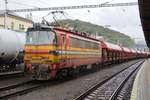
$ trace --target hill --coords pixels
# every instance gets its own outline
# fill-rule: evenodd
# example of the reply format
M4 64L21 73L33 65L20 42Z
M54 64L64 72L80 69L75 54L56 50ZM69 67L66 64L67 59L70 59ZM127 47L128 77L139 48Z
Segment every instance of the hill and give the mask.
M97 35L102 36L103 36L106 41L117 44L118 42L122 44L124 46L128 47L132 47L134 45L134 41L128 36L122 33L106 28L105 28L102 26L96 25L89 22L86 22L78 20L73 20L68 19L64 20L60 20L58 21L61 25L65 26L67 25L71 26L75 28L79 31L81 32L85 32L91 34L96 34L97 32Z

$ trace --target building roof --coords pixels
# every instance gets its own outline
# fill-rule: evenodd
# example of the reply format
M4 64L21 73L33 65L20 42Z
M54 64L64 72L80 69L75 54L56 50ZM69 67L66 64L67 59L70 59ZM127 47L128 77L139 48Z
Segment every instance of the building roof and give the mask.
M138 0L139 6L140 16L143 29L146 42L148 47L150 48L150 37L149 39L150 35L150 0Z
M15 17L21 20L26 21L32 23L34 22L31 20L20 16L15 13L11 12L9 12L8 11L7 16L11 17ZM0 12L0 17L4 17L4 12Z

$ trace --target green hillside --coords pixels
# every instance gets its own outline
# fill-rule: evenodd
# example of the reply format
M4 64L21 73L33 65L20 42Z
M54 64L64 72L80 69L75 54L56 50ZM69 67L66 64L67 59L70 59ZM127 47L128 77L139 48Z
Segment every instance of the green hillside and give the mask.
M102 36L103 36L106 41L117 44L118 42L123 44L123 46L130 47L132 47L134 45L134 41L128 36L122 33L106 28L102 27L103 26L96 25L91 23L78 20L72 20L69 19L65 20L58 21L61 25L65 26L67 25L71 26L75 28L81 32L86 32L90 34L96 34L97 32L97 35Z

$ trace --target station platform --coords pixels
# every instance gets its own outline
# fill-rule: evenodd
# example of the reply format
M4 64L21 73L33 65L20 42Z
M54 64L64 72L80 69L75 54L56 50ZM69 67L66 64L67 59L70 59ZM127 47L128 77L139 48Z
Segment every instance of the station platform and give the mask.
M137 74L134 81L132 90L130 100L150 100L150 59L146 59L144 63L142 64L140 69Z

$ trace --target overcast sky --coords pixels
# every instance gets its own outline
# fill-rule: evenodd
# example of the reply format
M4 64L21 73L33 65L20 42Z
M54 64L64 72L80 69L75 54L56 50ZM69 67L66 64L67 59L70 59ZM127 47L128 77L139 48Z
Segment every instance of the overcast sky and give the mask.
M110 25L112 27L108 27L113 29L128 35L137 40L141 40L141 38L144 38L143 32L141 26L140 18L139 15L138 6L129 6L127 7L121 7L95 8L89 9L71 10L65 10L65 13L66 11L68 15L67 16L68 18L77 19L90 22L96 24L104 26ZM122 2L120 3L131 2L137 2L137 0L8 0L8 9L12 9L29 8L47 7L64 6L78 5L95 4L100 4L106 2L113 3L117 3ZM46 15L46 14L51 11L44 11L40 12L31 12L33 16L33 20L37 22L37 21L41 21L41 17ZM4 9L4 0L0 0L0 8L1 10ZM22 16L26 16L24 15L28 13L16 13Z

